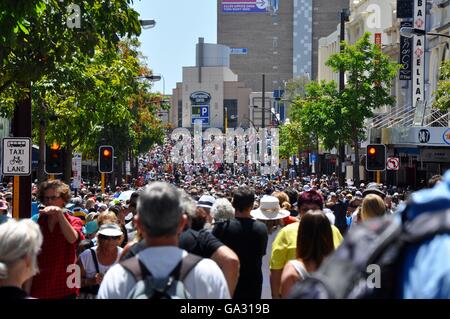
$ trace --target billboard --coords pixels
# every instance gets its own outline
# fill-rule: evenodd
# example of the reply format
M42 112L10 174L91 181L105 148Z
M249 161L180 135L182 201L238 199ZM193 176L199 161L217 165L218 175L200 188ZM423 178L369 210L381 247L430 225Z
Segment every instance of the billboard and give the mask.
M268 11L269 5L269 0L222 0L221 7L223 13L264 13Z

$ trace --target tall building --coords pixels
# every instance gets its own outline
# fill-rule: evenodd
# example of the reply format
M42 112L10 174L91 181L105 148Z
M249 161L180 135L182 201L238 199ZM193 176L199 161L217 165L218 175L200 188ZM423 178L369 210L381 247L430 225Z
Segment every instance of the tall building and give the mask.
M184 66L182 80L173 91L171 98L171 109L169 113L169 117L172 127L179 127L192 128L196 119L201 120L204 128L213 127L222 129L240 127L249 127L249 97L251 90L238 80L238 76L229 68L229 47L221 45L205 43L201 37L196 49L196 66Z
M305 76L316 79L318 64L318 39L333 32L339 20L339 13L342 8L348 7L348 0L279 0L248 0L244 2L235 0L217 0L218 26L217 42L231 47L230 68L239 76L239 80L244 82L254 91L262 91L262 74L266 75L265 90L272 91L284 88L284 82L296 77Z

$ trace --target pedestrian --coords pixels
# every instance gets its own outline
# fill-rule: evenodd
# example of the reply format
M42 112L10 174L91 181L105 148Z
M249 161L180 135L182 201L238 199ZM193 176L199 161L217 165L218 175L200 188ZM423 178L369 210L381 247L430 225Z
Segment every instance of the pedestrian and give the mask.
M177 267L188 254L185 250L178 248L178 239L188 219L183 213L181 202L181 194L175 187L167 183L155 182L144 188L138 199L137 206L136 225L145 241L145 248L135 257L125 260L124 263L136 258L140 261L142 266L156 278L165 278ZM226 281L222 272L215 262L207 258L202 258L187 275L183 281L185 289L195 299L226 299L230 297ZM126 299L136 284L136 280L132 273L125 269L122 264L117 264L106 273L99 290L98 299Z
M43 237L39 227L36 223L31 220L22 220L18 221L11 219L0 226L0 299L3 302L13 299L24 299L29 297L27 292L22 288L27 280L33 277L38 271L37 256L40 250L43 241Z
M239 258L241 267L237 286L233 298L236 299L260 299L261 297L263 279L262 276L262 258L266 252L268 236L267 228L263 223L252 218L251 213L254 206L255 194L253 190L248 187L240 187L234 192L232 204L235 210L235 218L216 224L213 229L213 234L227 246L231 248L236 253Z
M68 278L71 274L68 270L68 266L76 263L76 254L79 242L84 239L81 220L70 215L65 208L70 199L70 187L59 180L53 180L42 183L39 188L39 201L46 206L39 211L39 217L37 221L43 235L43 241L42 250L38 257L38 263L41 271L32 279L31 296L37 298L48 299L64 298L75 299L78 294L78 289L75 285L71 286L67 284Z
M211 214L213 218L214 223L221 221L223 221L229 219L234 218L235 214L235 210L229 200L225 198L220 198L216 200L211 209Z
M299 224L297 239L297 246L296 248L297 258L289 261L284 267L281 278L281 294L282 298L286 298L294 284L304 279L308 274L317 270L320 266L325 257L326 257L334 251L332 233L329 220L321 210L307 212L302 216L302 220Z
M277 235L272 245L272 250L270 262L270 275L272 295L273 300L281 297L281 292L280 288L281 284L281 277L283 268L289 260L296 258L297 253L296 249L299 224L298 222L286 226L281 229ZM297 207L301 223L302 216L309 210L322 210L324 203L323 197L316 190L311 190L300 193L297 203ZM334 247L337 248L341 242L343 238L338 229L333 225L331 225Z
M375 194L368 194L363 200L361 210L361 220L364 221L368 219L373 218L380 217L386 214L386 207L384 202L382 198L379 196Z
M252 217L262 222L266 225L268 233L268 239L266 251L262 261L263 284L262 293L262 299L271 299L270 272L269 265L272 247L272 243L279 231L284 225L283 220L290 215L289 211L280 207L279 200L277 197L265 195L261 198L259 208L251 211Z
M119 245L123 237L123 233L118 224L112 223L104 223L97 232L97 245L82 252L79 257L77 263L80 267L81 277L81 286L79 299L95 299L97 295L99 287L104 276L109 269L118 262L123 249Z

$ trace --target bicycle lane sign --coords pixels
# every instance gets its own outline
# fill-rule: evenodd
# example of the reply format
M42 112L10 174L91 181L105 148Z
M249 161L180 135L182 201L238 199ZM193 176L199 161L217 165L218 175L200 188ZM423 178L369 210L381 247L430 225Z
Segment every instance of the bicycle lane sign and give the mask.
M31 139L29 138L13 137L15 138L3 138L2 147L2 169L3 175L8 176L27 176L31 174Z

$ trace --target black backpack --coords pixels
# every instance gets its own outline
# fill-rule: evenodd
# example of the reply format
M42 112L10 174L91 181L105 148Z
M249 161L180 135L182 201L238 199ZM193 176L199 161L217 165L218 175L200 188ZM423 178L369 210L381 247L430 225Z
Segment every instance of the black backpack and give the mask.
M170 274L168 276L161 278L154 277L137 256L132 257L120 263L124 268L132 274L136 281L136 283L128 295L128 299L190 299L192 298L190 294L185 288L183 281L189 273L203 258L193 254L189 254L181 259Z
M371 219L350 229L341 245L332 255L325 259L317 271L295 285L291 291L289 298L302 299L389 299L401 297L398 285L404 258L405 248L411 245L420 243L437 235L450 232L450 209L422 214L410 221L404 222L407 209L400 214L396 214L381 218Z

